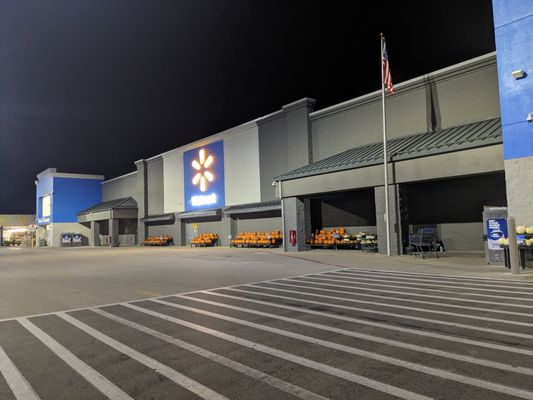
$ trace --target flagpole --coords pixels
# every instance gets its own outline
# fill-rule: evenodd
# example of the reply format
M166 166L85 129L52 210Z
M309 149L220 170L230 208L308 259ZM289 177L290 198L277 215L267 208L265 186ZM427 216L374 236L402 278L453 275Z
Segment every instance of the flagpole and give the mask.
M387 144L386 119L385 94L384 71L384 60L385 40L383 34L380 32L381 42L381 72L382 94L382 106L383 128L383 144L384 166L384 178L385 200L385 211L384 216L386 232L386 238L387 256L391 255L390 235L389 212L388 167Z

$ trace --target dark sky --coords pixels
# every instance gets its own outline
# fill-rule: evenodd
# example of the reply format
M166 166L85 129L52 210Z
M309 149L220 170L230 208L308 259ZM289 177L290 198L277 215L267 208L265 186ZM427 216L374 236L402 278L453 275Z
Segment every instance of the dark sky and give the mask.
M379 31L385 32L394 82L399 82L494 50L491 0L363 2L263 0L0 0L0 213L33 213L35 205L34 180L37 173L51 166L63 172L99 173L111 178L134 170L134 162L277 110L284 104L306 96L317 98L317 108L322 108L380 88Z

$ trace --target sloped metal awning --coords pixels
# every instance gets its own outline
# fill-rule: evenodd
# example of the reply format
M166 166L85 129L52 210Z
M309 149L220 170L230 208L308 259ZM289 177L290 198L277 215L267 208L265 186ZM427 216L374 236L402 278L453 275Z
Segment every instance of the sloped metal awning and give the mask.
M171 224L175 222L175 214L173 213L166 213L168 214L164 214L152 215L141 219L141 221L149 224L152 223L166 223Z
M501 118L496 118L445 129L438 131L392 139L387 142L388 154L393 161L398 161L482 147L502 143ZM351 149L338 154L275 177L275 181L282 181L346 170L354 169L383 163L383 144L380 142Z
M183 220L184 219L210 218L215 217L221 217L222 214L221 209L210 209L206 210L201 210L186 212L179 214L177 217Z
M84 222L99 221L109 219L130 219L137 218L138 212L137 202L131 197L126 197L100 203L94 205L78 213L78 222Z
M277 211L281 211L281 201L277 200L278 201L271 201L255 203L248 204L228 207L224 212L226 215L249 214L267 212Z
M0 226L27 226L35 224L35 215L19 214L0 214Z

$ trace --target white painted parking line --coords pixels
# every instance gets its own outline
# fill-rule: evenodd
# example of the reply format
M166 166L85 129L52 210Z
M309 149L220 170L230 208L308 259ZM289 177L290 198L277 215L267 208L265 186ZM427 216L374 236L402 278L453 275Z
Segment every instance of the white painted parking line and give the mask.
M348 346L280 329L208 311L162 300L150 300L153 302L166 305L238 324L267 332L318 345L335 350L378 361L388 364L445 379L493 391L504 394L510 394L520 398L533 400L533 392L526 391L512 387L461 375L452 372L415 363L376 353L374 353ZM175 297L183 298L222 307L251 313L255 314L259 312L241 307L232 306L222 303L186 296L177 296Z
M485 342L478 340L472 340L465 338L442 334L416 329L407 328L399 326L362 319L351 317L352 322L364 325L405 333L427 337L469 345L518 354L523 355L528 355L533 356L533 350ZM263 295L271 297L293 300L297 300L303 302L308 302L312 304L316 302L299 298L294 298L259 292ZM246 286L269 289L268 287L260 286L257 284L252 285L246 285L236 286L237 287ZM318 302L319 305L324 305L324 302ZM279 289L282 291L292 293L291 291L283 290Z
M418 290L426 292L432 292L449 293L464 296L487 297L502 299L526 301L533 301L533 298L528 298L512 296L502 296L494 294L487 294L464 292L460 292L451 290L437 289L430 289L404 285L404 286L369 283L366 282L383 282L383 279L374 279L360 278L355 281L351 281L347 279L335 279L311 276L306 276L305 279L320 280L344 283L358 283L362 285L366 285L397 288L408 290ZM435 286L439 287L439 285L423 285L426 286ZM521 294L517 292L510 292L512 293ZM505 293L509 293L509 291L504 291ZM530 293L526 293L529 295L533 295ZM294 277L289 279L295 279Z
M337 368L286 352L245 339L173 317L128 303L123 303L124 306L158 318L210 335L214 337L276 357L293 363L325 373L387 394L408 400L429 400L430 398L398 387L377 381Z
M354 296L368 297L375 298L399 301L404 302L431 305L435 305L441 307L478 311L486 313L498 313L508 315L533 318L533 313L526 313L489 308L466 306L420 300L397 297L393 296L377 295L365 293L342 291L329 289L317 288L307 286L274 282L265 282L269 285L274 285L279 286L311 289L321 291L342 293L346 294L348 293ZM311 296L328 298L350 302L357 302L359 300L345 297L323 295L314 293L293 291L286 290L289 292L293 292L300 293ZM278 289L267 286L259 286L259 284L255 284L254 287L261 287L267 289L276 290ZM241 285L244 286L252 286L250 285Z
M18 318L17 321L25 328L45 345L68 365L86 380L95 388L101 392L111 400L134 400L130 396L94 369L81 360L49 335L25 318Z
M419 317L411 315L396 313L381 311L373 309L360 308L356 307L350 307L350 309L355 311L377 315L391 316L396 318L405 319L423 322L453 327L466 329L470 330L514 337L528 339L533 339L533 334L529 334L516 332L470 325L460 323L429 318ZM181 297L181 295L174 295L177 297ZM191 298L189 297L183 296L186 298Z
M497 318L478 316L474 315L442 311L425 308L413 307L381 302L376 302L364 300L350 299L349 302L384 307L395 308L405 310L416 311L425 313L442 315L470 319L513 325L528 327L533 327L533 323L524 322ZM345 308L357 311L361 311L361 308L349 307L342 307ZM368 312L374 312L374 309L367 309ZM336 299L345 301L341 297ZM402 314L394 314L397 315L404 315Z
M226 397L193 380L173 369L160 362L137 351L119 342L71 316L63 312L56 313L57 315L64 320L86 333L102 342L112 348L122 353L155 371L202 398L208 400L228 400Z
M145 326L134 322L97 308L91 308L90 310L98 314L117 322L135 329L198 355L213 361L271 386L304 400L327 400L329 399L292 384L245 365L232 360L223 356L204 349Z
M441 284L419 283L420 279L402 278L387 277L386 281L392 283L401 284L407 287L416 288L420 286L425 287L440 287L450 289L480 291L494 293L501 293L526 295L533 296L533 292L516 291L516 288L510 287L515 290L509 290L489 288L480 288L469 286L460 286L460 284L453 284L447 285ZM325 277L331 277L337 279L343 279L347 282L372 281L377 281L382 282L386 279L382 276L378 275L351 274L348 272L344 273L332 273L310 274L306 277L316 276ZM533 289L526 289L529 290L533 290ZM423 282L428 282L424 280Z
M455 280L466 281L470 280L488 282L496 282L515 283L519 285L529 286L533 286L533 282L526 282L525 280L515 279L502 279L481 277L477 276L457 275L432 274L415 272L372 269L346 268L345 268L335 270L337 271L350 271L357 272L361 271L366 272L373 272L387 274L396 274L408 276L412 276L435 277L441 279Z
M17 400L40 400L39 397L16 366L8 356L0 345L0 372L3 376L6 382L16 399Z
M489 284L485 283L465 282L453 282L437 278L433 279L414 277L408 277L389 274L385 274L369 272L362 272L344 271L330 271L318 273L317 275L334 275L338 276L343 275L351 277L367 277L365 276L386 278L394 280L417 282L432 282L448 284L453 287L467 287L471 285L483 287L503 288L510 289L517 289L533 291L533 287L518 287L515 285Z
M518 301L533 301L533 299L525 299L518 297L492 296L487 294L467 293L460 293L447 290L414 288L402 286L391 285L363 282L358 282L362 285L401 289L406 290L412 290L406 292L399 292L397 293L407 294L411 296L419 296L428 297L427 295L411 292L414 290L426 292L448 293L453 295L471 296L486 297L502 299L508 299ZM354 281L352 286L339 284L328 284L327 282L331 282L348 283L345 281L333 279L306 277L302 278L290 278L286 280L292 282L298 282L313 283L320 285L339 287L351 289L361 289L366 290L364 286L353 286L358 284ZM514 307L533 308L533 306L496 302L490 302L486 300L468 299L441 296L440 298L466 301L474 303L480 303L510 305ZM396 293L388 290L383 290L381 292ZM305 280L303 278L311 280L311 281ZM437 298L437 296L428 296ZM320 281L327 281L326 283Z
M513 365L472 357L407 343L383 338L373 335L369 335L344 329L336 328L330 326L277 315L275 314L249 310L245 312L268 317L314 328L324 330L343 335L387 345L428 354L470 363L492 368L499 369L509 372L533 376L533 369L529 368L519 367ZM295 311L306 314L323 316L334 319L357 323L357 321L349 317L339 316L334 314L306 309L253 299L245 297L228 295L219 293L212 291L206 291L205 294L213 295L228 298L239 300L256 304L260 304L283 309ZM225 289L252 294L257 294L257 292L233 289ZM320 302L311 302L314 304L320 304L328 307L331 304ZM283 297L287 299L293 299L295 298Z

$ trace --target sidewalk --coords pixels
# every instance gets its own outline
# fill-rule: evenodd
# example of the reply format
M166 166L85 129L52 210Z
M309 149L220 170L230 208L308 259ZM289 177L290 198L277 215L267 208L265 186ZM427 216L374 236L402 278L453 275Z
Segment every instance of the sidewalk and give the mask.
M419 256L394 256L388 257L383 255L370 253L363 253L359 251L341 250L324 250L318 249L297 253L298 252L285 253L276 248L275 252L282 256L302 259L338 267L343 267L397 271L467 277L468 276L495 279L524 280L533 281L533 269L528 269L519 275L513 275L504 266L486 265L484 253L447 253L439 254L440 258L430 257L423 259Z

